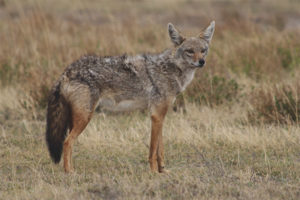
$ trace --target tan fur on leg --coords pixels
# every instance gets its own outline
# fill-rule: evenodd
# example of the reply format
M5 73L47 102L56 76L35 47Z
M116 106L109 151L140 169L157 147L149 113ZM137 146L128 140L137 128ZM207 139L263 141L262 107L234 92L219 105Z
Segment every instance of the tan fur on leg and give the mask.
M164 161L163 163L164 156L162 138L162 131L163 121L168 109L168 104L164 103L159 105L154 108L151 117L152 122L151 139L150 146L149 159L150 167L152 171L157 171L161 172L164 167Z
M72 163L72 148L74 143L76 139L85 128L90 120L92 113L88 113L83 111L75 110L72 116L72 124L73 126L69 134L64 143L63 149L64 157L64 168L66 173L68 173L72 171L73 170Z

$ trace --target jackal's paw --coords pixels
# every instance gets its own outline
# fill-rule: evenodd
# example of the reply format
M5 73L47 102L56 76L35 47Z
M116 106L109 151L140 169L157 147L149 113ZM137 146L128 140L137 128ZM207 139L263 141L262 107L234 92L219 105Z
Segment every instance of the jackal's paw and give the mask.
M74 170L65 170L65 174L74 174Z
M150 167L151 172L154 173L158 173L159 172L157 167Z
M152 161L154 160L149 160L149 161L151 172L158 172L158 168L157 161L156 160Z
M73 167L69 167L71 168L65 168L65 173L68 174L74 174L74 172L75 172Z
M170 173L170 171L166 169L165 169L164 165L163 167L159 167L159 171L158 169L159 173L163 173L166 174Z

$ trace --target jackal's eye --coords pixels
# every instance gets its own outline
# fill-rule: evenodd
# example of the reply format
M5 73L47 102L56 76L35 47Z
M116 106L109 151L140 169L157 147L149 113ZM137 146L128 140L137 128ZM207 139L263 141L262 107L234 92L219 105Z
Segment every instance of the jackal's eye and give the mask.
M205 48L201 50L201 53L204 53L208 50Z
M185 51L186 55L191 57L192 55L193 57L194 51L193 49L188 49L186 50Z

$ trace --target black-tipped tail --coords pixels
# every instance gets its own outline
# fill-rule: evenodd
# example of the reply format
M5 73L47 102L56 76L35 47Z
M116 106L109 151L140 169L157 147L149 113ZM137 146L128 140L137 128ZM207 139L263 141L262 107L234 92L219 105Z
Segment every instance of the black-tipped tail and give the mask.
M62 154L63 146L64 141L66 136L67 130L70 124L71 114L70 106L69 105L61 94L60 91L60 84L57 84L52 90L49 96L48 102L47 115L46 136L46 140L49 152L52 159L55 163L59 163Z

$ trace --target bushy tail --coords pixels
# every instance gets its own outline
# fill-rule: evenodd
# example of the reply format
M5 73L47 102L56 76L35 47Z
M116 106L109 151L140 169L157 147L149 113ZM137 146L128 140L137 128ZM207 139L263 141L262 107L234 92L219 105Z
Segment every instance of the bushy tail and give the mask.
M48 103L47 115L46 136L46 140L49 152L52 159L55 163L59 163L61 156L63 148L63 143L65 139L68 128L71 122L71 111L70 106L63 96L61 95L60 90L60 84L57 84L52 90L49 96Z

